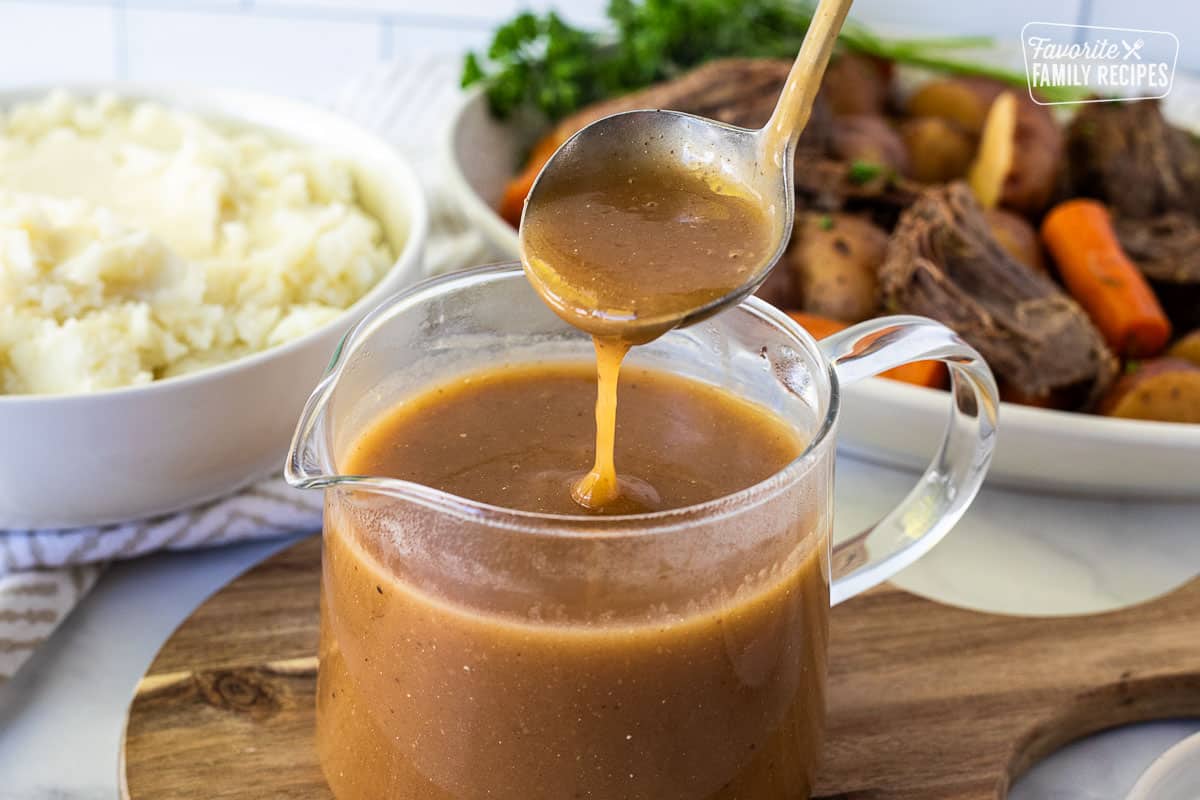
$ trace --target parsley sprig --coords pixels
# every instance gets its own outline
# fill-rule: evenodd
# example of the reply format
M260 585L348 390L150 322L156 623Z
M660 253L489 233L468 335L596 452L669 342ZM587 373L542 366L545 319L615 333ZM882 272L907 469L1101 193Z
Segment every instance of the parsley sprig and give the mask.
M706 60L728 56L793 58L812 19L813 5L809 0L610 0L607 12L611 25L608 31L596 32L574 27L553 12L540 15L525 11L498 28L486 56L468 53L462 75L462 86L484 85L493 111L504 118L524 106L534 107L551 119L558 119L590 103L668 79ZM986 47L991 41L984 37L888 40L877 36L859 24L846 23L839 41L848 50L941 71L988 76L1024 86L1024 74L955 58L956 51Z

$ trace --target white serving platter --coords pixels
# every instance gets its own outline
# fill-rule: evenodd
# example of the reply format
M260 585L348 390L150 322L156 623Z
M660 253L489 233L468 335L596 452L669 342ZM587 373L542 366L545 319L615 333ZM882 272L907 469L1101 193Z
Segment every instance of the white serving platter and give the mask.
M1002 403L999 436L988 480L992 484L1028 490L1120 497L1200 498L1200 425L1124 420ZM448 127L444 140L449 185L458 202L499 253L515 258L519 256L517 232L494 211L507 180L512 176L538 132L527 125L501 123L491 117L482 93L469 93ZM914 467L925 466L942 436L948 393L880 379L870 379L846 388L839 437L845 451L884 463ZM1200 123L1198 82L1177 75L1175 90L1167 102L1167 114L1177 121Z

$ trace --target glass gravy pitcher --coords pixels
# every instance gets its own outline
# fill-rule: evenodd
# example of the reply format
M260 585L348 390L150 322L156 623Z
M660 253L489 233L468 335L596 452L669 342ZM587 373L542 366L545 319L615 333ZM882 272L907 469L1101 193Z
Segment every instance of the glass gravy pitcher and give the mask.
M345 338L306 406L285 469L291 485L326 490L317 743L325 775L339 799L401 797L428 800L723 800L809 797L823 737L829 607L885 580L924 554L946 535L979 491L995 442L998 402L995 380L979 355L941 324L911 316L874 319L817 342L785 314L757 299L633 350L628 361L713 384L789 420L808 440L807 450L771 478L724 498L683 509L616 517L546 515L500 508L389 477L342 474L343 454L368 425L405 398L457 376L501 363L592 361L591 339L565 324L540 301L517 264L475 269L425 281L375 309ZM953 379L945 438L929 468L904 500L874 527L831 547L832 488L840 387L913 360L945 361Z

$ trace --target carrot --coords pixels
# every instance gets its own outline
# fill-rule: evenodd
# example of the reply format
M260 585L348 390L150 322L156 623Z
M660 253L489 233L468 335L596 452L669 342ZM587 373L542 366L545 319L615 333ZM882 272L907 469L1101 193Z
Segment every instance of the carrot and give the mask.
M798 311L786 311L789 316L815 338L822 339L847 328L850 324L819 315Z
M522 171L507 183L498 206L498 213L514 227L519 227L525 200L542 168L562 143L562 139L556 132L552 132L537 142L531 151L528 161Z
M1153 357L1164 348L1171 336L1171 326L1156 296L1139 270L1124 252L1117 238L1107 209L1095 200L1073 199L1064 202L1052 209L1043 221L1040 235L1057 264L1064 284L1088 314L1111 347L1120 355L1133 358Z
M943 388L946 381L946 370L944 365L937 361L920 361L899 366L881 373L881 377L930 388ZM846 323L818 315L797 311L787 311L788 315L815 338L823 339L850 326Z
M899 366L881 373L881 377L915 385L939 389L945 387L947 376L946 366L938 361L918 361Z

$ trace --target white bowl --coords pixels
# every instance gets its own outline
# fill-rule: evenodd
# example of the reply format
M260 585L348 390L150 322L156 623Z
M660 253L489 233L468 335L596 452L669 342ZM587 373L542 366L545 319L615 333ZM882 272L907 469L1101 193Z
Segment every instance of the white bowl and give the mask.
M1200 498L1200 426L1115 419L1006 404L1001 408L999 437L987 481L1016 488L1113 496ZM537 134L521 123L503 124L492 119L482 94L468 94L449 130L445 147L449 155L449 184L462 208L500 251L515 259L519 256L517 233L494 211L504 187ZM846 451L878 461L907 467L925 467L942 438L948 393L880 379L870 379L844 389L839 443ZM1180 91L1167 110L1177 122L1184 113L1200 114L1200 105L1191 108L1182 99L1200 94Z
M536 139L535 122L510 124L496 120L491 114L484 94L477 89L468 94L451 119L445 142L447 178L451 194L474 226L482 232L498 253L513 259L519 259L519 243L517 231L496 212L506 184L521 166L520 160Z
M108 90L124 98L151 100L213 118L265 129L290 141L317 146L343 158L353 169L363 205L379 220L398 257L377 285L333 321L294 341L214 368L141 386L79 395L49 396L0 396L0 529L73 527L105 524L168 513L226 494L281 468L297 417L344 332L369 309L419 277L428 220L423 191L407 162L384 141L333 113L290 100L231 90L187 90L116 83L65 86L80 97ZM0 92L0 107L43 96L51 86Z
M1127 800L1197 800L1200 796L1200 734L1194 734L1171 747L1162 755L1143 773L1127 796Z

